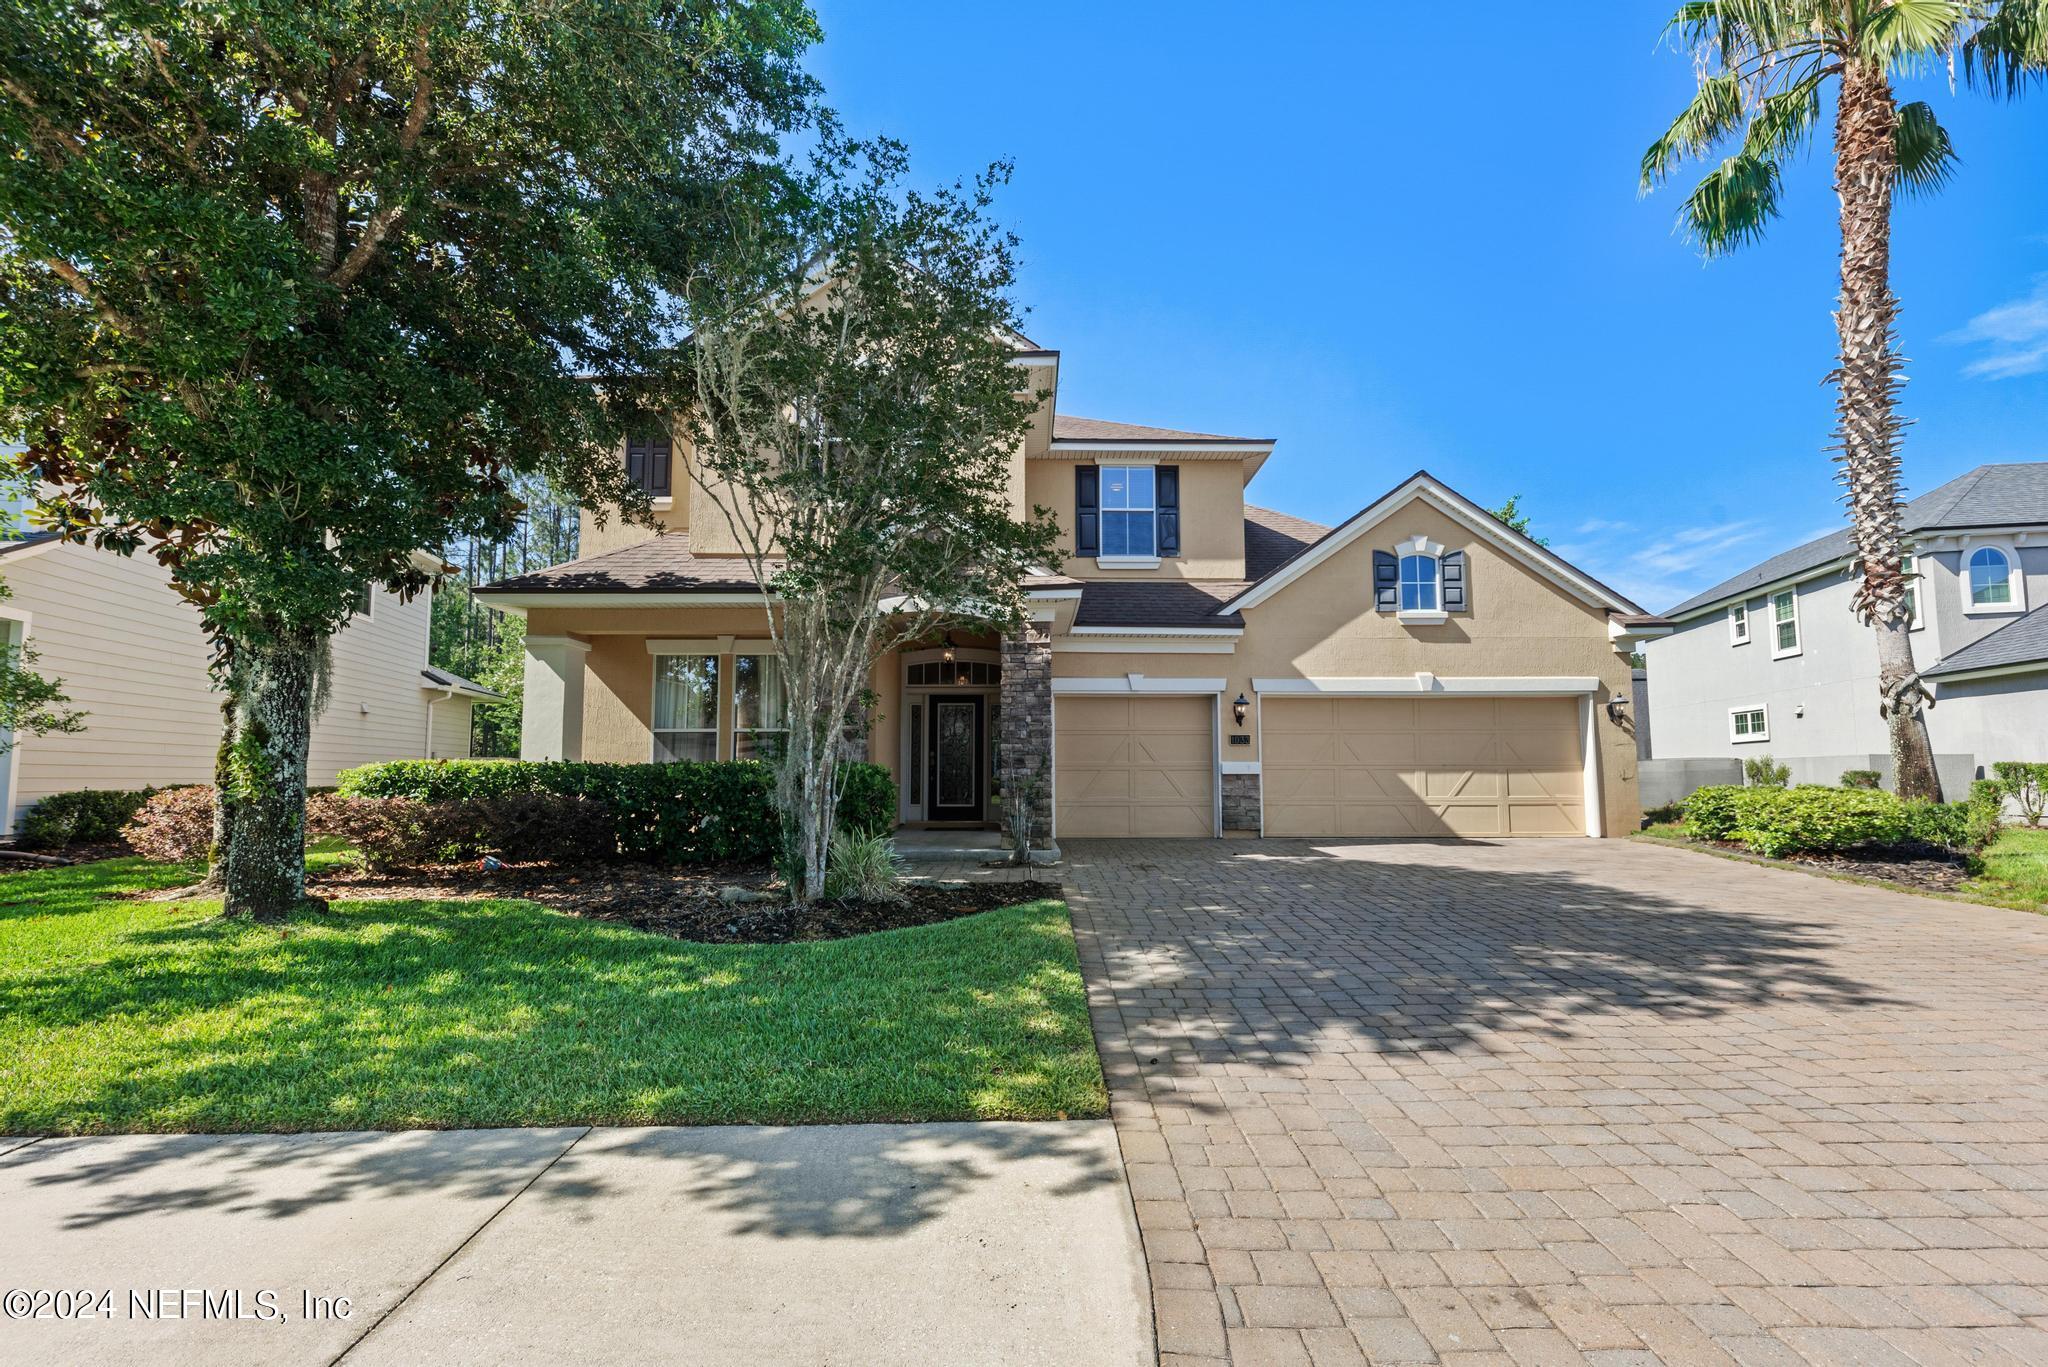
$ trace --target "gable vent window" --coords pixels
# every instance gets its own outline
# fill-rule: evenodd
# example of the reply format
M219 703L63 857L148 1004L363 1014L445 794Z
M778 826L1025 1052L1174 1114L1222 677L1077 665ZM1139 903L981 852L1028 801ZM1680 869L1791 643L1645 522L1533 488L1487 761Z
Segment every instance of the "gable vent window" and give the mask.
M629 482L653 497L669 497L672 492L672 450L670 438L663 433L643 433L628 436L626 444L626 463Z
M1447 549L1423 536L1415 536L1391 550L1373 552L1373 590L1375 611L1395 614L1405 623L1422 625L1441 624L1452 614L1471 611L1471 590L1466 552Z
M1438 560L1434 556L1419 554L1406 554L1400 558L1400 610L1406 612L1439 610L1438 576Z

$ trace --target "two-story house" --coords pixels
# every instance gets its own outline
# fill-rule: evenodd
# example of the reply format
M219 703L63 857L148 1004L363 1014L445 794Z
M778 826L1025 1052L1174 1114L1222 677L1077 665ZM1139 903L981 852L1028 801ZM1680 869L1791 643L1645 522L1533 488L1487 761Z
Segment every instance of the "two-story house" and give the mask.
M1852 767L1889 771L1886 722L1879 716L1874 634L1852 613L1851 540L1846 528L1777 555L1670 609L1673 631L1646 644L1652 753L1656 760L1738 759L1766 752L1791 766L1795 780L1832 783ZM1926 719L1945 790L1953 797L1997 760L2048 760L2048 463L1983 465L1909 502L1904 513L1912 591L1914 657L1936 701Z
M1244 490L1275 452L1272 440L1096 420L1058 411L1059 353L1027 349L1016 356L1024 387L1048 395L1013 460L1014 509L1050 508L1063 531L1061 570L1028 580L1034 620L1009 640L955 633L880 662L868 756L895 772L905 825L994 824L1003 785L1038 776L1056 837L1209 836L1230 832L1315 836L1595 836L1632 830L1637 814L1628 662L1642 610L1422 472L1332 528L1247 504ZM479 599L526 616L525 754L617 761L746 757L786 721L762 599L721 513L692 486L687 449L653 433L627 441L620 456L655 499L661 532L585 520L582 559L486 587Z

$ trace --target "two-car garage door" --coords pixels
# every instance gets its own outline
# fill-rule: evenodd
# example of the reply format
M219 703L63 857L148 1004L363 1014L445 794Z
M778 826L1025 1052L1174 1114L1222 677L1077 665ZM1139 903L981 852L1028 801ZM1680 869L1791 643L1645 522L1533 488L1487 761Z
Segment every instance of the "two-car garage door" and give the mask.
M1268 836L1580 836L1586 832L1580 706L1578 698L1460 698L1268 697L1262 700L1262 780Z

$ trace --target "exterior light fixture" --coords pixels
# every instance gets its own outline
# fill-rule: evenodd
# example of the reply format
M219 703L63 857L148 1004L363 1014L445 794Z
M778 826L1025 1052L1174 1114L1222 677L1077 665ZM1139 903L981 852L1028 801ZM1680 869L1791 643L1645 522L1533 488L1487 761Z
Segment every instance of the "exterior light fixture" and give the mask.
M955 662L955 652L948 636L942 652L942 662L949 665Z
M1249 701L1244 694L1240 693L1232 704L1233 713L1236 724L1241 728L1245 725L1249 705Z
M1608 699L1605 706L1611 721L1617 724L1623 723L1626 718L1626 711L1630 702L1629 698L1617 695Z

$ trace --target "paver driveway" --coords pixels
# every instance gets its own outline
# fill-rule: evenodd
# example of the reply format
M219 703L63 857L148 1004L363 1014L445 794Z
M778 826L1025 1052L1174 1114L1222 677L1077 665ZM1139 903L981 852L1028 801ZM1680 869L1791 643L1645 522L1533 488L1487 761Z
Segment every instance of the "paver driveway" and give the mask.
M1428 1362L2048 1363L2048 918L1931 900L1628 842L1360 843L1295 841L1073 843L1067 883L1149 1264L1164 1362Z

